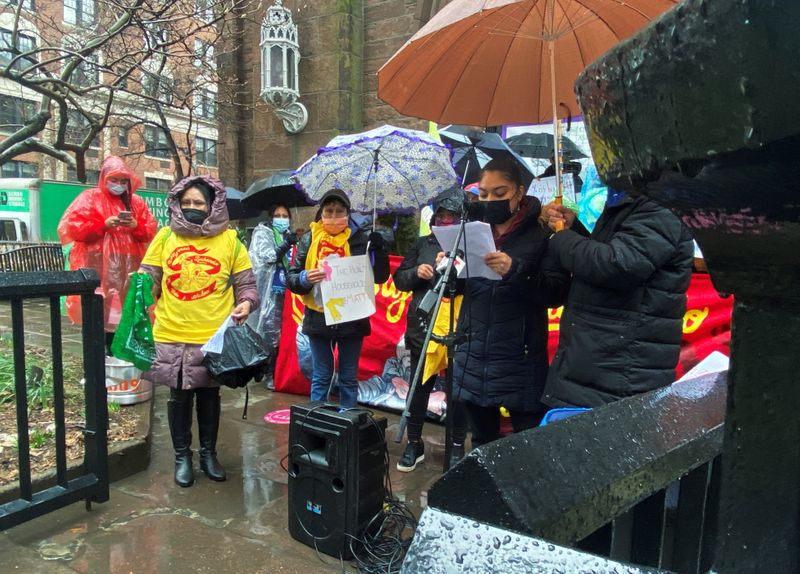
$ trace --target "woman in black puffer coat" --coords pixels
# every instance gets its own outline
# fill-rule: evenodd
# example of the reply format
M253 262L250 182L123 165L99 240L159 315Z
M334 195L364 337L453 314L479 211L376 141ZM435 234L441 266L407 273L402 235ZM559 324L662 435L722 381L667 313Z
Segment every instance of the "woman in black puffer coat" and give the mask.
M549 374L543 401L554 407L594 407L671 384L675 379L675 367L679 358L682 322L686 306L686 291L691 280L693 245L689 231L673 213L646 197L633 197L609 188L607 203L591 234L562 206L546 205L545 212L550 221L564 220L566 229L555 234L550 241L547 266L553 261L573 275L562 317L559 345Z
M499 274L503 279L467 278L458 326L468 337L456 350L454 374L454 397L465 402L473 426L472 447L498 439L500 418L499 407L503 406L509 411L515 433L538 425L545 409L540 401L548 369L547 344L547 301L539 284L539 268L546 251L549 232L539 224L540 204L536 198L525 196L518 164L505 160L492 160L482 170L480 184L480 198L485 209L484 221L491 223L497 251L486 256L486 264ZM550 281L558 283L559 277L550 276ZM550 289L557 290L551 282Z

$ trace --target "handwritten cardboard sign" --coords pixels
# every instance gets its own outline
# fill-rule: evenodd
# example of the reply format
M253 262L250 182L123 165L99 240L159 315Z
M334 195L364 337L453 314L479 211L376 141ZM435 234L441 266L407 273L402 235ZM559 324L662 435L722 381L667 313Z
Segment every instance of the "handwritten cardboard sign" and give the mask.
M320 285L326 323L328 326L372 316L376 309L373 271L367 255L344 257L330 256L323 261L322 268L326 276Z
M543 206L553 201L556 193L556 179L553 175L552 177L542 178L538 180L534 179L528 188L527 195L534 196L540 201ZM574 181L572 173L562 175L562 183L563 198L568 201L574 203L576 202L575 193Z

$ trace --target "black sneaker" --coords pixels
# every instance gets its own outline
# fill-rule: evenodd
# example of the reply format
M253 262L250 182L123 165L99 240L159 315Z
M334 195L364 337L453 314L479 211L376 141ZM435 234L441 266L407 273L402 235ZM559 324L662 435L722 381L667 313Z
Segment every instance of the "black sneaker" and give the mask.
M461 445L452 445L451 448L450 459L450 463L449 468L453 468L460 460L464 458L465 454L465 449L463 444Z
M414 442L409 442L403 454L397 464L397 470L404 472L410 472L414 470L419 462L424 461L424 444L421 440Z

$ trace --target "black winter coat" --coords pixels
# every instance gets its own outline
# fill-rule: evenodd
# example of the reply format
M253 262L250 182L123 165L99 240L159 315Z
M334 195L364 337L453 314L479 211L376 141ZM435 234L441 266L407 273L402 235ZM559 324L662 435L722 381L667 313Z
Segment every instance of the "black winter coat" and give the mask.
M628 197L615 206L604 209L590 237L582 226L555 234L550 241L548 259L555 258L562 267L572 273L572 279L561 321L559 347L551 365L543 400L547 405L593 407L672 384L679 355L682 321L686 305L685 293L691 278L693 247L691 235L682 223L671 212L645 197Z
M301 331L308 336L321 336L331 339L362 337L367 336L371 333L370 318L366 318L330 326L326 325L324 313L319 312L306 307ZM305 233L298 243L297 252L287 274L287 286L291 291L300 295L307 295L313 289L304 285L299 276L304 271L311 240L311 231ZM378 250L369 250L372 256L374 279L375 284L384 283L389 277L389 265L388 252L385 248ZM349 241L351 255L360 255L366 253L368 232L366 228L362 228L351 234Z
M454 371L454 397L482 406L504 406L511 410L536 412L542 410L540 400L548 369L547 342L547 308L545 299L538 286L539 267L546 251L549 232L539 225L540 203L534 198L528 198L530 208L525 218L504 242L500 250L511 256L513 261L509 275L502 280L494 281L483 278L470 278L465 281L464 297L457 329L468 337L456 349Z

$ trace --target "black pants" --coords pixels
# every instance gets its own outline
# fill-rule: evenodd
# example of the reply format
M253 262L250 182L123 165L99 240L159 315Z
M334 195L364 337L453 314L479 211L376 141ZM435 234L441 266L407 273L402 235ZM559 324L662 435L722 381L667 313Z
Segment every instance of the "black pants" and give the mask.
M465 402L472 429L472 444L473 448L498 439L500 430L500 411L498 406L484 407L470 402ZM515 433L538 426L545 411L525 411L509 410L512 426Z
M423 384L418 384L409 407L409 416L407 424L408 441L415 441L421 440L428 402L437 376L435 375ZM453 416L453 426L452 439L455 444L463 444L467 433L466 414L462 403L448 397L447 416ZM411 377L416 371L418 362L422 360L420 350L416 348L411 348Z

